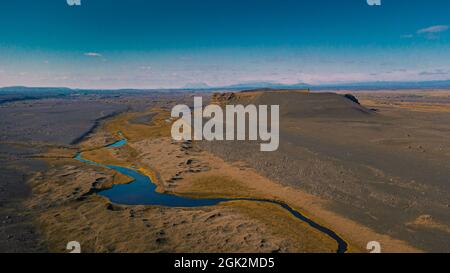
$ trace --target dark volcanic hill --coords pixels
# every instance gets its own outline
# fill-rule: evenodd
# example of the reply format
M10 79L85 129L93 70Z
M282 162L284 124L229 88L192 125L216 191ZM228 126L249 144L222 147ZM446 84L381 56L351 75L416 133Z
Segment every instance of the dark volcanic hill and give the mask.
M305 118L364 119L376 114L371 110L366 108L353 100L352 98L334 93L315 93L304 90L277 90L267 89L261 90L251 90L238 93L233 93L215 94L212 100L223 104L231 104L280 105L280 117Z

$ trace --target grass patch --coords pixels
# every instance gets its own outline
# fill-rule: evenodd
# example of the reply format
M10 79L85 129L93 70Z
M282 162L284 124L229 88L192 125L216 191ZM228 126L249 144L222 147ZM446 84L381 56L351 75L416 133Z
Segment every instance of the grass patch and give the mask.
M106 123L104 127L105 130L114 135L119 139L118 132L122 132L123 136L129 141L133 142L142 140L150 138L165 137L170 136L172 122L170 118L169 112L165 111L161 109L155 109L145 114L153 113L157 113L149 125L145 124L134 124L128 121L142 115L142 113L126 113L121 115Z
M223 206L229 207L254 219L257 219L266 225L269 226L272 233L275 237L287 238L294 241L298 247L292 251L297 252L336 252L337 248L337 244L334 240L327 236L310 227L305 223L298 219L281 207L275 204L244 201L235 201L237 202L224 203Z
M179 185L177 189L177 193L183 194L185 196L200 198L222 198L226 197L231 198L237 198L254 197L258 195L255 190L249 187L243 185L240 181L225 176L211 175L207 176L203 176L193 179L192 182Z

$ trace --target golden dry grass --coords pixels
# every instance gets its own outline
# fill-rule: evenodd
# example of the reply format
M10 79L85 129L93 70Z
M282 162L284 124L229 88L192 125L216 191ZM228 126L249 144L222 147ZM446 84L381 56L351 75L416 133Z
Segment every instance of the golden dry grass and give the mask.
M248 187L239 181L239 180L224 176L214 175L206 175L200 174L196 176L196 178L192 179L192 182L183 184L178 187L176 191L183 192L183 195L192 197L197 198L222 198L226 197L233 198L245 198L258 196L254 189Z
M121 132L126 139L133 142L148 138L162 137L166 137L170 136L171 124L170 116L168 112L161 109L154 109L145 113L145 114L152 113L158 113L157 114L149 125L145 124L134 124L129 121L132 119L142 115L143 113L127 113L121 115L113 119L105 124L104 129L111 134L115 134L118 139L120 138L117 132Z
M423 112L439 112L450 113L450 105L448 104L431 103L411 102L384 102L372 100L364 99L359 102L368 107L386 107L403 109L412 111Z
M334 240L327 236L326 236L314 229L310 228L305 224L299 224L300 220L295 217L284 209L275 204L269 203L254 202L246 201L235 201L237 202L224 203L223 206L232 207L236 210L246 215L251 218L258 219L272 228L270 230L275 237L284 237L288 236L293 241L298 242L297 248L294 252L307 252L313 250L317 252L336 252L337 244Z
M318 232L311 234L313 230L302 223L292 215L276 205L270 204L253 204L249 206L247 203L236 202L231 206L252 219L264 219L263 223L270 227L270 232L276 237L280 237L290 236L291 231L296 234L292 240L298 243L299 248L294 251L305 251L312 250L322 252L334 252L336 247L334 241ZM182 191L182 195L197 198L266 198L267 196L259 194L256 190L248 186L237 179L225 176L196 174L194 179L189 183L181 185L174 194L178 194ZM150 124L131 124L129 120L136 117L136 114L124 114L105 124L104 128L108 133L113 134L120 131L129 142L134 143L144 139L157 138L167 135L170 130L169 116L167 112L160 111ZM155 171L148 168L144 168L142 162L136 162L137 152L128 145L119 148L113 149L102 148L84 152L83 155L87 159L104 164L124 166L128 167L134 164L139 165L139 171L144 174L149 176L153 181L158 182L158 178ZM265 217L268 210L272 211L274 208L274 213L269 217ZM243 96L252 96L256 94L248 93ZM283 226L287 225L289 228L283 231Z

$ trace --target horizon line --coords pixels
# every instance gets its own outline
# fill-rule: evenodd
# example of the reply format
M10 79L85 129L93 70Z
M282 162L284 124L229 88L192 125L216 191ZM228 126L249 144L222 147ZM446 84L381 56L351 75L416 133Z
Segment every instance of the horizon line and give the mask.
M445 79L443 80L411 81L371 81L349 82L324 83L322 84L313 84L302 82L290 84L285 84L277 82L263 81L258 81L237 83L223 86L210 86L208 85L204 87L160 87L138 88L131 87L109 88L100 88L90 87L86 88L62 86L52 86L18 85L0 86L0 90L10 88L48 88L55 89L86 90L106 90L111 91L118 90L202 90L225 89L260 88L258 89L265 88L299 88L302 86L306 88L329 88L333 87L337 88L342 87L356 87L365 85L384 84L389 84L391 85L400 84L404 85L409 84L446 83L450 89L450 79ZM423 86L415 88L431 88L437 86Z

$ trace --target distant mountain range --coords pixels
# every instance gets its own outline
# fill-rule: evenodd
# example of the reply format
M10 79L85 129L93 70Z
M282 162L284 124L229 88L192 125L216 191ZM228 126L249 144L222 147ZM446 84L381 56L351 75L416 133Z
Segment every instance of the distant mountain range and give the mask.
M147 90L160 91L192 90L207 91L234 90L257 89L261 88L282 89L300 89L323 90L371 90L394 89L443 89L450 88L450 80L442 80L438 81L419 81L415 82L399 81L385 81L369 82L347 83L329 84L313 85L305 83L288 84L284 84L273 82L268 82L260 81L242 83L225 86L210 86L205 83L195 83L187 84L184 88L162 89L120 89L112 90L90 89L73 89L62 87L36 87L14 86L0 88L0 93L50 93L67 94L77 92L99 92L104 91L127 92L135 92Z
M323 90L338 90L347 89L351 90L366 89L372 90L391 89L420 89L443 88L450 88L450 80L444 80L442 81L420 81L416 82L388 81L366 82L348 83L325 84L315 85L304 83L299 83L290 85L270 82L256 82L239 84L227 86L218 87L218 89L244 89L259 88L300 89Z
M9 86L11 87L6 87L0 88L0 92L4 93L17 92L21 93L22 92L29 92L27 93L34 92L38 93L45 92L56 92L61 93L68 92L72 91L72 89L63 87L36 87L16 86Z
M415 82L399 81L389 81L367 82L352 83L336 84L332 84L320 85L312 87L314 89L318 88L319 89L351 89L349 90L362 89L376 90L383 89L429 89L450 88L450 80L443 80L439 81L419 81Z
M273 82L246 82L248 83L243 83L226 86L220 87L222 89L243 89L262 88L283 89L287 88L292 89L305 89L310 88L313 86L305 83L301 83L291 84L290 85Z
M345 90L343 89L354 90L362 89L369 90L394 89L422 89L445 88L450 88L450 80L443 80L441 81L419 81L415 82L411 81L384 81L368 82L346 83L322 84L316 85L304 83L302 82L294 84L284 84L266 81L255 81L223 86L210 86L205 83L195 83L186 85L182 90L233 90L256 89L262 88L281 89L300 89L323 90Z

